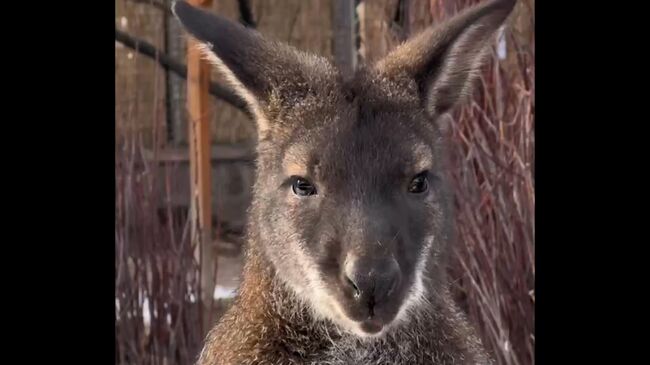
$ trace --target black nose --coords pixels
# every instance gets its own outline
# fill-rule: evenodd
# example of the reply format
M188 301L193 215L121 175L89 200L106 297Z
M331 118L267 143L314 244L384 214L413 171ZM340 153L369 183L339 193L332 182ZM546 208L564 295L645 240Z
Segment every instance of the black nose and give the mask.
M401 275L399 266L395 259L391 258L375 259L366 259L362 258L345 263L343 279L349 291L353 293L354 298L360 302L368 306L370 316L374 316L374 307L386 301L394 291L400 281Z

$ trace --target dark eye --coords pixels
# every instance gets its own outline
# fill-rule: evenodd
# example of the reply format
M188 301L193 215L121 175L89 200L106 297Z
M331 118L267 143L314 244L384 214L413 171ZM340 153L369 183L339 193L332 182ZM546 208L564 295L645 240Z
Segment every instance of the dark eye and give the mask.
M298 196L311 196L317 194L316 189L313 184L304 178L296 177L293 182L292 187L293 192Z
M425 171L415 176L410 183L408 188L408 192L414 194L419 194L423 193L427 191L429 186L428 181L428 172Z

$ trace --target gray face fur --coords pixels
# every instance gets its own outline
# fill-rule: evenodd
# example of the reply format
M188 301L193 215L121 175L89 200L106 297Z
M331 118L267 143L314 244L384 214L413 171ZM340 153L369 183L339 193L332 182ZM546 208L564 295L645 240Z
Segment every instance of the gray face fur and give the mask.
M364 66L350 79L344 81L336 68L327 60L266 39L242 26L179 1L174 4L174 12L190 34L204 45L205 54L229 80L234 88L247 102L256 119L259 132L258 173L250 219L263 243L263 250L282 282L312 309L316 317L330 320L342 329L362 337L378 336L408 320L408 313L413 312L444 278L444 259L449 241L450 213L445 181L445 164L440 119L470 90L490 40L512 9L514 1L491 0L467 11L445 23L427 30L396 49L375 65Z

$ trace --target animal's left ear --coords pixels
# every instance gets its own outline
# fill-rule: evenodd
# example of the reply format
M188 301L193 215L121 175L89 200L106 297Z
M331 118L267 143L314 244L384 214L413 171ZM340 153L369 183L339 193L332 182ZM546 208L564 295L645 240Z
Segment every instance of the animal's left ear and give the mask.
M376 71L389 78L412 78L417 83L419 93L430 115L437 116L451 110L461 97L469 93L489 48L489 42L513 9L516 0L489 0L464 12L437 26L432 27L395 49L375 65Z
M221 16L192 5L185 1L174 1L172 11L188 34L200 43L202 51L228 81L236 93L244 99L256 118L260 138L264 138L276 131L282 132L292 129L294 125L284 125L275 115L279 106L289 108L302 102L306 97L315 95L334 79L335 70L326 59L301 52L286 44L266 39L256 32Z

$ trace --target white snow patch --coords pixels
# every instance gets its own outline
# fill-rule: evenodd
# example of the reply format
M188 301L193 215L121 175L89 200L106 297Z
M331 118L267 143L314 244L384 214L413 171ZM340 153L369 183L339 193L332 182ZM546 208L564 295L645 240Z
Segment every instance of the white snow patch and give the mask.
M227 299L232 298L235 296L236 288L229 287L225 287L218 285L216 285L214 293L214 299Z

